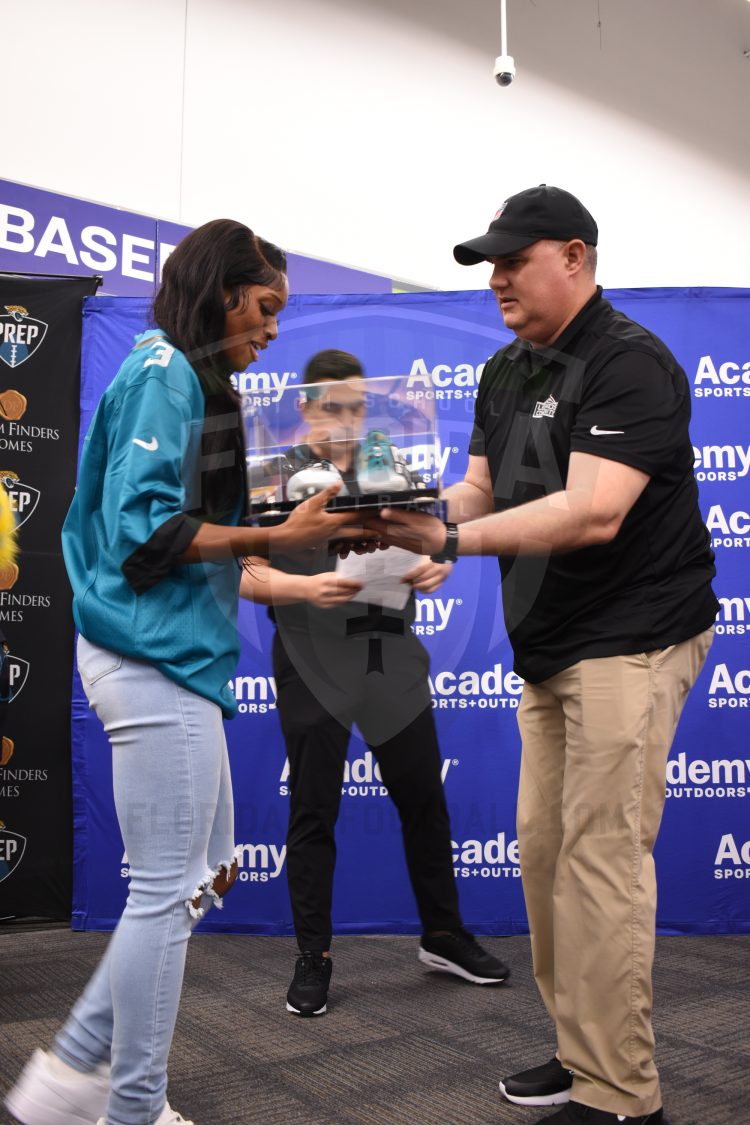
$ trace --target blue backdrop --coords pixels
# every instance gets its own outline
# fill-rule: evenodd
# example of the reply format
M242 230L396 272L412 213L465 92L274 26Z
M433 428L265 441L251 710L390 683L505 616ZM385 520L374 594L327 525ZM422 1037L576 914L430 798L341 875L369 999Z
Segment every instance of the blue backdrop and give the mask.
M664 932L750 932L750 756L747 737L750 676L746 631L750 633L750 432L750 289L611 290L613 304L663 337L686 369L693 397L693 437L702 507L717 556L716 590L722 605L714 648L686 707L669 762L665 819L657 850L660 929ZM464 559L435 598L419 598L416 628L432 655L431 684L442 749L444 782L451 815L455 866L465 921L478 933L526 932L514 820L520 749L515 716L522 684L514 674L498 596L498 572L495 560ZM434 395L448 485L463 476L478 380L488 356L509 339L490 291L422 294L293 297L281 319L279 339L243 379L244 388L268 395L298 380L307 357L322 347L343 348L362 357L369 376L408 374L413 396ZM270 672L270 628L263 609L242 603L239 624L244 647L234 683L241 713L227 727L235 790L238 843L243 844L239 879L222 912L211 911L201 929L261 933L292 933L284 867L288 792L286 766ZM397 817L363 744L353 738L343 788L333 919L337 932L420 932L402 855ZM76 681L73 718L75 830L74 928L108 929L115 924L126 898L128 867L114 813L108 744ZM83 435L102 392L145 323L148 305L142 298L88 298L85 306L81 406Z

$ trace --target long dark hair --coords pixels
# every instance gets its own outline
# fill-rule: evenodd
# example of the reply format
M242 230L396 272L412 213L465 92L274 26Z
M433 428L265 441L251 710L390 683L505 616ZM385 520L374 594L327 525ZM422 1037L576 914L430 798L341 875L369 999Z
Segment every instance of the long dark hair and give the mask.
M201 513L217 521L232 516L241 495L246 502L245 471L245 450L241 404L229 378L232 373L223 354L226 312L239 307L243 285L279 285L287 269L286 256L277 246L260 238L247 226L229 219L212 220L188 234L177 246L165 263L161 285L153 301L152 318L177 348L185 354L200 381L206 400L204 433L202 443L202 498Z

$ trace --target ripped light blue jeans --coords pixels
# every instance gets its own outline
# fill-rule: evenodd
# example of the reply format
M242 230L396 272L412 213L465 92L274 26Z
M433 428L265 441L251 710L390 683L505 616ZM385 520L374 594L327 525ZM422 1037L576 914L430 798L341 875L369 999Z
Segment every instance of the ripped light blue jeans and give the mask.
M213 902L221 906L221 895L234 876L233 804L227 751L220 707L164 677L151 665L116 654L78 638L78 667L87 698L105 727L112 746L115 807L130 866L130 891L125 908L102 961L53 1044L54 1053L80 1071L89 1071L102 1062L111 1062L111 1090L107 1125L153 1125L166 1103L167 1063L181 992L187 943L193 926Z

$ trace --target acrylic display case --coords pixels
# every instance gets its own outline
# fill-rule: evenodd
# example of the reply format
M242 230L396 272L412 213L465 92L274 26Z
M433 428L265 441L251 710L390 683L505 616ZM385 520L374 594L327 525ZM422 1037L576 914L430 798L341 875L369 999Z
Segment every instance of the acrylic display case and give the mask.
M430 511L439 510L439 447L435 421L434 400L413 400L407 377L357 378L305 385L291 385L271 394L244 393L243 404L247 454L247 470L251 518L259 523L282 520L298 503L340 480L341 489L328 505L330 509L351 510L404 506Z

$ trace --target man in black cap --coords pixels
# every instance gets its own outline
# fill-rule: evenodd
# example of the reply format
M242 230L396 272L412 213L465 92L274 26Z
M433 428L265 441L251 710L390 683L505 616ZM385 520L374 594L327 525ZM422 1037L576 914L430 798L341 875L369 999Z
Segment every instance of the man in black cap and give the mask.
M707 655L718 605L711 589L713 558L699 509L689 434L690 394L686 376L661 340L611 307L595 282L597 226L587 209L570 193L543 184L508 198L484 235L454 247L460 264L492 263L491 281L504 321L518 337L489 360L480 384L466 480L447 491L449 521L392 510L376 526L388 543L447 558L462 554L497 554L501 568L505 619L517 671L526 681L518 714L522 743L517 832L536 980L557 1031L557 1051L552 1061L504 1079L500 1089L509 1100L522 1105L564 1105L549 1120L558 1124L664 1123L651 1022L656 889L653 849L663 809L667 758L682 707Z

